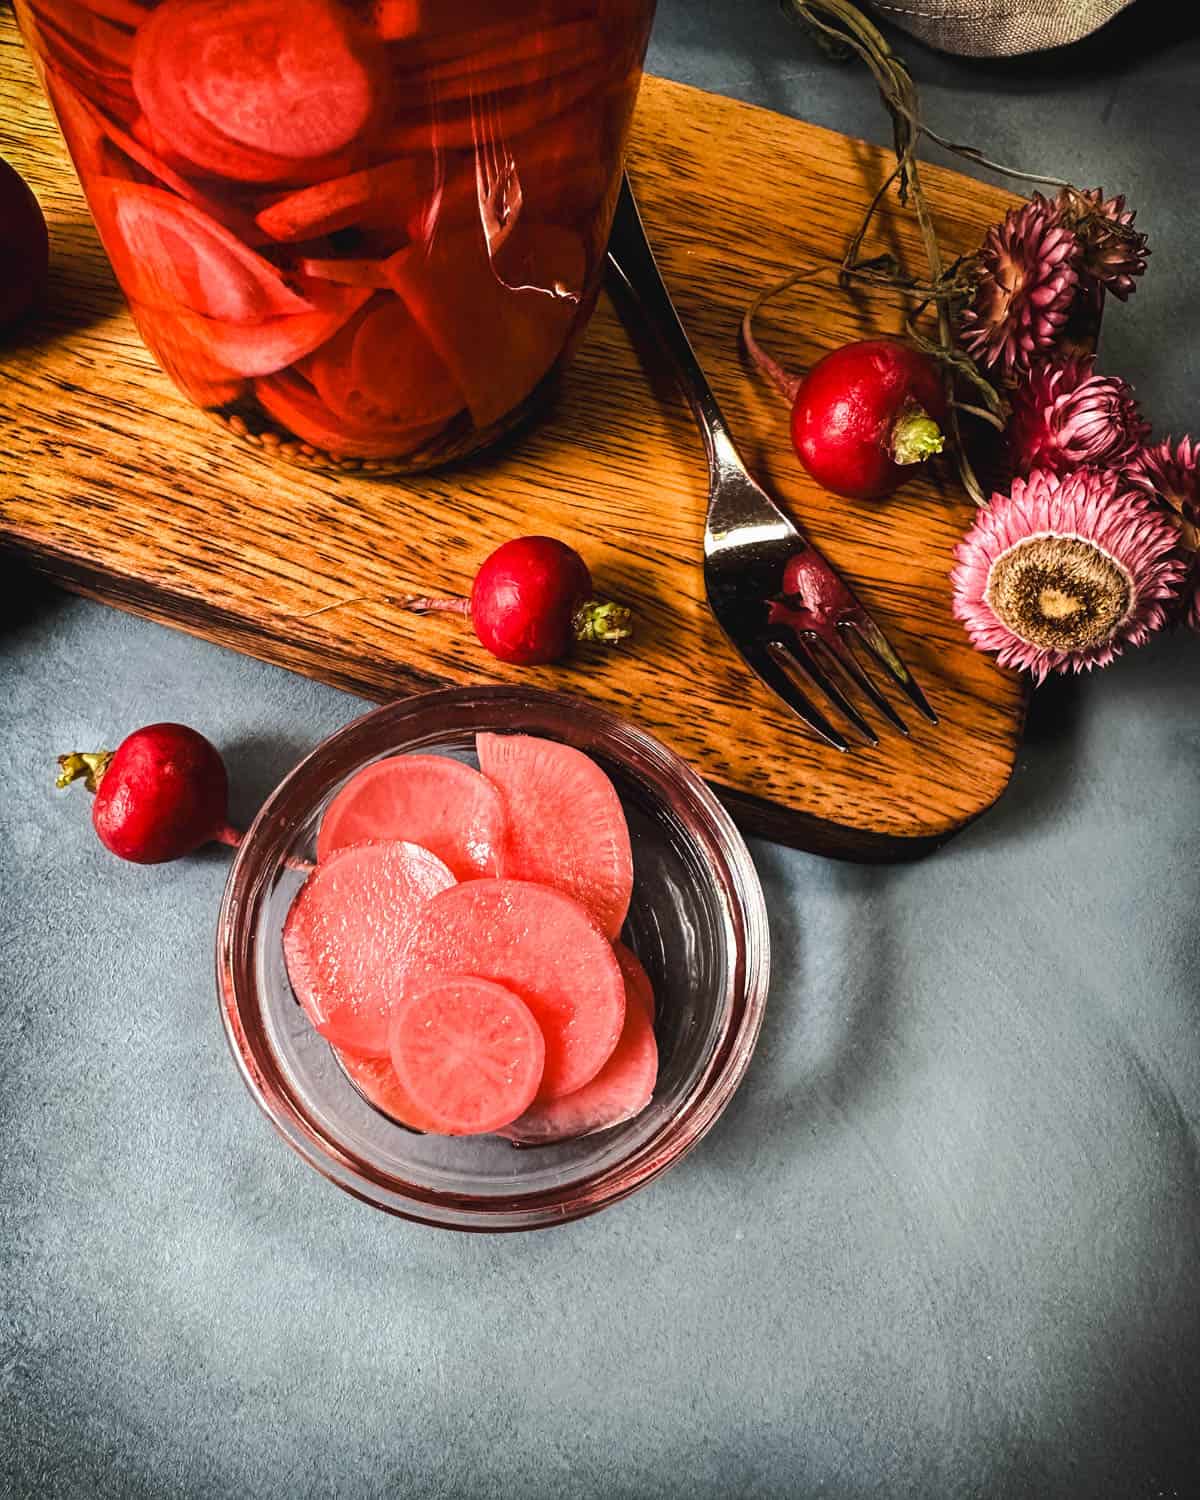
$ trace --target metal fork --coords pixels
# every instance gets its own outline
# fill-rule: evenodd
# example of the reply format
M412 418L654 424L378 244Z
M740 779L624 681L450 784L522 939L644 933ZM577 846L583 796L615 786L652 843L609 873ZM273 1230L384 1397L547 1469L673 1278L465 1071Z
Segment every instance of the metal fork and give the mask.
M490 92L481 97L472 94L471 104L477 199L489 256L493 260L516 224L523 205L523 191L515 159L501 135L498 139L496 113Z
M708 602L719 624L747 664L826 743L845 752L850 744L808 695L815 690L873 746L880 740L850 694L856 692L905 735L908 727L868 672L871 666L902 691L929 723L939 722L922 691L882 631L835 570L748 473L660 276L627 177L621 187L608 253L610 265L670 361L702 434L709 469L710 491L704 538L704 575Z

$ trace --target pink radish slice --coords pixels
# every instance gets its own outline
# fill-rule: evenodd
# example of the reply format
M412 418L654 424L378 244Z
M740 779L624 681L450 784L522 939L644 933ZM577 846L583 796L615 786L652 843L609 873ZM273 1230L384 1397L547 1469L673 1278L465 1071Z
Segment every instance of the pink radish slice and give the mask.
M417 1131L428 1132L437 1128L435 1123L425 1116L397 1077L390 1056L363 1058L333 1047L333 1051L340 1065L360 1093L376 1108L400 1124Z
M447 424L441 422L423 427L412 427L371 420L356 420L338 415L328 407L308 384L293 372L285 371L255 383L255 394L262 407L283 426L302 440L337 458L403 459L426 447L442 434Z
M330 338L370 294L367 290L329 286L323 289L305 287L320 298L321 305L310 312L287 317L269 318L254 324L229 322L201 316L178 306L170 313L178 325L180 346L186 345L206 350L210 360L243 377L272 375L302 358Z
M298 160L331 155L346 147L366 129L378 105L377 86L382 64L367 33L357 33L349 9L323 0L242 0L234 7L225 0L166 0L139 32L134 79L147 114L169 137L184 113L241 146L271 156Z
M633 886L632 851L624 811L611 781L591 758L570 746L530 736L481 733L476 738L481 771L499 788L509 824L502 865L507 877L551 885L581 902L610 939L617 937L627 914Z
M491 141L512 144L521 134L567 111L604 86L609 68L593 63L548 77L540 87L516 87L488 93L482 101L451 101L446 109L395 110L380 136L380 149L397 156L410 151L434 151L475 147L481 143L480 113L490 120Z
M270 317L313 312L313 303L289 288L277 268L241 243L230 231L192 204L155 187L111 179L90 183L92 203L100 205L100 229L112 255L111 237L117 239L117 271L130 295L145 303L167 307L182 306L204 316L232 323L256 323Z
M621 969L625 985L627 1000L633 999L643 1007L653 1023L656 1015L656 1000L652 984L644 967L634 953L621 940L613 940L614 952Z
M216 361L205 343L198 342L178 316L131 300L129 304L132 317L147 347L174 383L193 401L203 409L216 409L236 400L245 392L247 381Z
M370 839L403 839L421 845L439 857L459 881L496 874L497 855L505 833L505 817L500 795L488 780L472 768L447 756L415 754L389 757L359 771L334 797L323 817L317 843L318 860L324 860L339 849Z
M467 974L491 980L512 990L530 1007L546 1041L545 1067L538 1098L555 1098L574 1091L596 1075L615 1047L624 1024L625 994L620 968L610 946L581 906L561 892L522 881L485 879L465 882L432 898L419 916L409 954L410 978L431 974Z
M428 187L431 174L425 164L411 158L383 162L373 167L312 185L281 197L261 210L257 216L258 225L274 239L289 242L319 237L356 224L370 205L393 200L406 205Z
M90 9L71 0L55 0L51 6L43 0L32 0L31 7L43 22L47 22L58 32L84 51L94 67L107 69L128 76L132 64L133 38L130 31L113 24Z
M321 863L305 881L286 918L283 934L284 956L292 988L317 1030L338 1048L362 1056L386 1056L392 1007L400 998L408 947L429 900L454 885L454 876L434 854L408 842L382 842L345 848Z
M335 259L302 257L295 262L297 269L303 274L338 285L361 287L377 290L388 290L391 284L384 261L348 257Z
M260 242L263 237L249 217L221 204L201 191L154 151L152 147L138 137L136 121L132 133L95 107L67 83L61 81L58 86L61 91L70 91L71 98L68 107L86 115L91 126L145 171L155 177L166 187L231 232L244 245L249 237Z
M392 1064L398 1083L434 1131L452 1136L490 1133L518 1118L533 1101L543 1074L546 1041L529 1007L506 987L471 976L436 975L411 983L393 1017L389 1037Z
M658 1051L651 1016L633 990L627 989L625 1022L616 1049L595 1077L576 1091L558 1099L536 1103L500 1133L521 1144L544 1144L584 1136L614 1127L636 1116L648 1105L652 1097L658 1074Z
M581 242L572 232L548 225L528 226L521 220L505 246L506 266L513 265L520 275L519 290L506 286L489 260L481 227L436 237L431 246L398 252L387 264L392 283L456 381L478 426L487 427L514 408L530 393L558 358L578 309L585 266Z
M198 53L190 47L178 13L197 4L234 14L223 0L170 0L156 9L136 34L132 82L137 101L155 133L197 171L249 183L305 183L344 175L357 165L349 148L317 156L301 156L265 151L232 137L222 129L221 123L195 113L180 84L188 69L197 64Z
M307 361L303 371L322 399L338 417L364 423L378 420L386 425L423 426L446 422L463 407L463 399L450 375L401 301L393 295L374 298L351 322Z

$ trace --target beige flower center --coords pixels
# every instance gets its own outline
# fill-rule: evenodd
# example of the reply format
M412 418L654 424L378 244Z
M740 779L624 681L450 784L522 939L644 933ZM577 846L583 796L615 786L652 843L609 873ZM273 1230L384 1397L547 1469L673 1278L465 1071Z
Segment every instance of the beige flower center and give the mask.
M985 596L993 611L1010 630L1024 641L1041 649L1075 651L1105 643L1128 614L1134 599L1131 575L1112 557L1095 544L1077 537L1037 536L1023 540L1001 555L991 567Z

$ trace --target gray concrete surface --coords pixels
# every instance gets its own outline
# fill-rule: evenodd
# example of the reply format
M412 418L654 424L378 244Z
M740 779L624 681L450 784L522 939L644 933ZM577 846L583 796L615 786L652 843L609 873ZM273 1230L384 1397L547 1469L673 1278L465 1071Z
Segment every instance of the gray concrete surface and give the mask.
M522 1496L529 1500L635 1497L1058 1497L1129 1500L1200 1496L1200 840L1200 652L1194 639L1163 640L1094 681L1055 684L1038 696L1014 785L992 815L925 864L861 870L759 844L755 850L773 914L777 972L761 1046L745 1085L711 1140L657 1186L598 1218L545 1235L466 1239L396 1223L340 1195L288 1152L258 1115L227 1058L210 980L213 923L227 861L216 852L155 871L116 866L90 836L84 796L51 793L52 755L163 717L194 722L225 748L243 818L301 752L360 708L343 694L20 580L7 584L0 661L0 998L0 1495L62 1497ZM1198 428L1194 148L1200 137L1200 47L1171 7L1142 0L1108 38L1053 58L970 66L907 46L932 114L947 132L1071 177L1129 191L1155 241L1151 276L1106 334L1107 360L1137 381L1160 429ZM767 0L663 0L650 62L658 71L879 139L885 133L865 79L816 56Z

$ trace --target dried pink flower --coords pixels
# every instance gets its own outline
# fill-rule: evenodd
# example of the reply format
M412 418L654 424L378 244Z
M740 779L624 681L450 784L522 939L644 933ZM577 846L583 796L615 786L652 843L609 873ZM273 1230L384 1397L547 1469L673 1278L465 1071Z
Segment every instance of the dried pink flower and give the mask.
M1057 207L1036 193L1030 202L1009 212L1001 223L989 229L978 256L978 277L972 304L961 314L959 336L965 349L984 367L1000 364L1006 372L1027 370L1035 356L1051 348L1067 319L1079 285L1079 269L1082 247L1072 230L1061 222Z
M1137 211L1126 209L1124 195L1105 200L1102 188L1084 190L1068 187L1061 190L1055 201L1062 222L1075 232L1082 246L1081 274L1096 281L1120 300L1125 301L1136 288L1136 279L1145 272L1149 249L1146 235L1132 228Z
M978 649L995 652L1001 664L1030 672L1039 683L1050 672L1080 671L1109 664L1125 646L1140 645L1167 620L1167 608L1185 572L1175 553L1175 530L1148 498L1129 487L1116 472L1087 468L1062 476L1041 470L1013 482L1010 495L994 495L956 550L957 565L952 573L954 611Z
M1200 444L1185 436L1176 442L1168 438L1157 444L1143 449L1126 471L1126 476L1133 485L1157 498L1165 506L1170 520L1177 528L1179 549L1184 555L1188 574L1183 591L1184 619L1192 630L1200 631Z
M1083 465L1117 466L1132 455L1149 435L1150 427L1143 419L1131 386L1120 377L1097 375L1092 356L1058 358L1037 364L1011 396L1012 413L1007 433L1009 454L1014 473L1023 477L1039 467L1061 474Z

